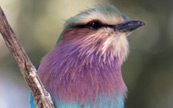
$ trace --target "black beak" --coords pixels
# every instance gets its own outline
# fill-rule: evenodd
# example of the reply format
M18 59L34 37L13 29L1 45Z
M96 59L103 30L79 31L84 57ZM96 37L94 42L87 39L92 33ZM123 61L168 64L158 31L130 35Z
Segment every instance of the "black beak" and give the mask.
M141 21L127 21L127 22L120 24L117 25L113 27L114 30L120 32L130 32L136 29L141 26L145 25L145 23Z

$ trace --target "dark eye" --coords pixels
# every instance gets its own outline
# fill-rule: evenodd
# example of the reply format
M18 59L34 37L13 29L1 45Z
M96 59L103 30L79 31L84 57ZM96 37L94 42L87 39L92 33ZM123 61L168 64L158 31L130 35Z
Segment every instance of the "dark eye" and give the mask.
M95 29L96 30L100 28L102 26L101 23L97 21L93 21L93 22L88 23L88 27L91 29Z

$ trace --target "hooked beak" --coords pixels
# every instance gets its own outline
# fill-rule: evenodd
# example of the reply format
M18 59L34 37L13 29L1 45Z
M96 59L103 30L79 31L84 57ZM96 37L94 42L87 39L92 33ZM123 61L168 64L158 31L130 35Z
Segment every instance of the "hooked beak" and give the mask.
M145 23L141 21L127 21L127 22L120 24L117 25L113 27L114 30L120 32L131 32L141 26L145 25Z

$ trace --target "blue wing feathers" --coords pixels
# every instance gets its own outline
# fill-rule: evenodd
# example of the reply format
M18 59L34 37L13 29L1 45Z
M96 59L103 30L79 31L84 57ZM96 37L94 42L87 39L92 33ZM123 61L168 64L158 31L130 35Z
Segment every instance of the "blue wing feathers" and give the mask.
M29 101L29 105L30 103L29 108L38 108L35 104L34 100L33 99L32 93L30 91Z

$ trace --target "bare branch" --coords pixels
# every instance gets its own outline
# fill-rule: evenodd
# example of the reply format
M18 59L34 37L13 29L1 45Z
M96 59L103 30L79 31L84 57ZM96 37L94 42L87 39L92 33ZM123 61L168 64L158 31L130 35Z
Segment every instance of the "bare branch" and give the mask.
M51 98L50 94L46 91L37 74L35 68L28 57L24 49L19 41L16 36L14 32L10 26L3 11L0 6L0 32L2 35L7 46L11 52L16 61L17 62L20 69L26 82L30 88L35 102L38 107L41 108L55 108L51 99Z

